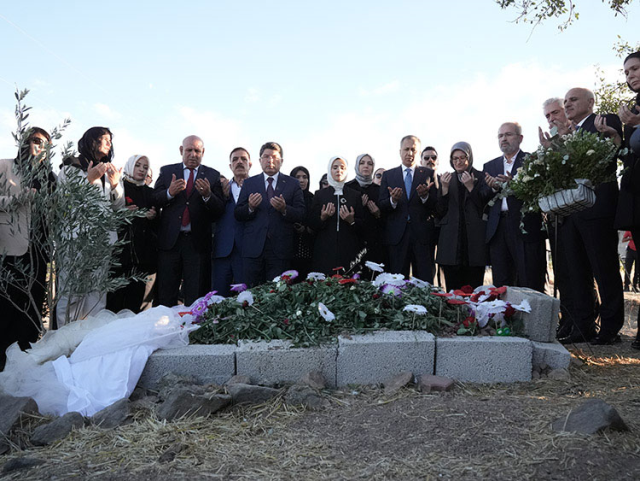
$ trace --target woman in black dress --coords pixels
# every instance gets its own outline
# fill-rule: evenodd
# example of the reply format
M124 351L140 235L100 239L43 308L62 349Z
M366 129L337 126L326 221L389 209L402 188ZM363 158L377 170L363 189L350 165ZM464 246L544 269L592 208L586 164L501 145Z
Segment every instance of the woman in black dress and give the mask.
M621 180L619 198L616 215L615 226L618 230L630 230L636 246L640 245L640 52L635 52L626 57L623 64L627 85L636 95L633 107L622 106L618 113L624 124L625 147L629 148L624 160L624 173ZM631 346L636 349L640 349L640 327L639 328L636 337ZM637 319L640 325L640 311Z
M304 279L311 270L314 238L313 232L308 225L308 221L314 196L310 191L310 175L308 169L302 166L298 166L291 171L290 176L296 178L299 182L304 195L305 209L305 219L301 222L294 224L294 228L296 233L295 245L296 250L293 259L293 268L298 271L300 278Z
M438 192L437 211L441 227L436 261L443 268L447 290L458 289L465 285L476 287L482 285L487 259L487 249L485 241L485 222L483 218L483 210L494 193L486 183L484 174L473 168L473 153L470 145L465 142L457 142L451 149L450 161L455 172L446 172L441 175Z
M378 184L373 183L373 176L375 169L375 162L373 158L370 154L365 153L357 157L355 166L356 178L345 185L360 192L362 201L364 216L362 235L362 242L367 251L365 259L373 262L386 264L386 249L382 242L383 222L380 209L378 207L378 200L380 188Z
M146 179L149 168L149 160L146 156L134 155L127 162L124 168L122 181L124 188L126 207L132 210L149 209L144 218L136 218L119 233L119 238L128 241L124 247L120 257L120 273L129 276L134 272L140 276L150 275L156 272L157 262L157 231L156 210L153 204L153 189L146 184ZM135 313L140 313L145 293L146 281L132 281L126 286L107 295L107 309L117 313L123 309L128 309Z
M342 157L333 157L329 163L327 179L329 183L329 187L319 190L314 197L309 222L316 235L313 258L313 270L328 275L334 274L333 269L337 267L349 268L350 264L356 257L361 247L359 235L363 222L362 200L358 191L351 189L345 185L347 174L347 163Z

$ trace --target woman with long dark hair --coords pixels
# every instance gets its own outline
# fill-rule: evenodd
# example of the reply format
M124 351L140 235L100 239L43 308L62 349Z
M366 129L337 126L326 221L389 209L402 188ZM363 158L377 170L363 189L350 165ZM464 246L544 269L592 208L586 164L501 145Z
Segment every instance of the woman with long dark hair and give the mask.
M296 178L300 184L303 193L305 205L305 216L304 221L294 224L296 236L295 241L295 249L293 260L293 268L298 271L300 277L304 279L311 270L314 239L313 231L308 225L308 221L314 196L310 190L310 175L308 169L302 166L298 166L291 171L290 176Z
M126 207L131 210L148 209L145 217L135 218L119 232L119 239L127 241L120 255L120 261L119 274L123 274L128 277L135 273L139 276L146 276L155 273L157 268L157 231L156 210L154 204L154 190L145 183L150 164L148 157L141 155L134 155L128 159L123 171L122 183L124 188ZM128 285L107 295L107 309L117 313L123 309L128 309L135 313L140 312L144 298L146 282L131 280Z
M450 162L455 172L446 172L441 175L438 192L437 211L441 228L436 261L444 271L447 290L458 289L465 285L476 287L482 285L488 255L485 240L485 222L483 218L483 210L493 194L491 188L486 184L484 175L473 167L473 153L470 145L465 142L457 142L451 149Z
M618 114L624 125L625 146L629 150L623 160L625 169L620 184L620 190L615 222L615 227L619 230L630 230L636 245L640 245L640 52L634 52L626 57L623 64L627 85L636 95L633 105L629 107L624 105L620 108ZM631 346L636 349L640 349L640 325L639 323L636 337ZM640 322L640 311L637 319Z
M0 293L0 311L2 315L0 322L0 371L5 366L5 350L16 341L22 350L29 348L31 343L36 342L42 327L43 308L46 292L46 278L48 258L46 247L48 237L47 220L36 210L38 206L33 204L32 193L43 189L53 189L56 181L47 154L47 147L51 141L49 133L38 127L32 127L26 132L25 139L15 159L0 160L0 255L2 259L3 281L4 287Z
M105 205L115 210L125 207L125 199L123 186L120 182L121 170L116 168L111 162L114 154L112 143L113 135L107 127L93 127L86 131L78 143L79 157L68 157L63 160L63 164L59 177L61 184L73 173L77 173L86 179L86 181L98 188L103 196ZM83 319L104 309L106 305L106 293L96 291L82 296L61 295L56 306L58 327L64 325L68 320ZM63 287L70 274L64 265L60 265L58 276L59 285ZM117 239L117 232L110 232L110 240L113 244Z

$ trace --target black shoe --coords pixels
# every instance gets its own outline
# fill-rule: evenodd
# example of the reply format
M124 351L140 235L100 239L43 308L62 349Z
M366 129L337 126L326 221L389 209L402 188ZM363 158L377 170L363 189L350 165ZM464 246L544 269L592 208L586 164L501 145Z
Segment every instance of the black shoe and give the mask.
M599 335L594 338L589 344L596 345L611 345L622 342L620 336L616 334L612 336L603 335Z
M557 335L555 336L559 339L566 337L570 335L573 328L573 323L569 322L564 322L559 325L559 326L557 330Z
M563 345L569 344L573 344L589 342L593 340L596 336L595 331L589 331L584 335L580 332L575 329L570 334L564 337L559 337L558 340Z
M640 338L635 340L631 343L631 347L634 349L636 349L640 350Z

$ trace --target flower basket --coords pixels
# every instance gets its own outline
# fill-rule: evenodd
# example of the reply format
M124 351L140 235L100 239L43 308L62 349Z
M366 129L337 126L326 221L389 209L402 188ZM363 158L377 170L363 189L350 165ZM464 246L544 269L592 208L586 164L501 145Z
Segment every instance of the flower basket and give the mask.
M566 216L586 209L594 205L596 198L595 192L591 185L590 181L586 179L575 179L578 188L560 190L550 195L542 197L538 200L538 204L542 212L548 213L550 212L559 215Z

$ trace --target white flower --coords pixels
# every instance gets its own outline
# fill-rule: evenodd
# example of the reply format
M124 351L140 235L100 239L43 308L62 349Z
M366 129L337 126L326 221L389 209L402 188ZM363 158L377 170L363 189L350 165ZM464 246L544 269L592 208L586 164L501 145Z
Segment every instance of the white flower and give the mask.
M420 305L406 305L403 310L403 311L407 311L418 315L424 315L427 313L427 309L424 306Z
M375 279L372 284L379 287L385 284L396 286L404 286L405 282L404 281L404 275L400 274L380 273Z
M217 295L213 295L206 300L207 304L207 306L212 306L210 305L220 303L225 300L225 298L221 296Z
M298 316L298 317L302 315L302 311L301 310L297 310L299 311L296 311L296 316Z
M248 305L252 305L254 301L253 296L251 292L247 290L239 294L236 299L236 302L242 304L246 301Z
M281 276L278 276L274 278L272 282L277 283L279 283L281 280Z
M311 272L307 274L306 280L319 281L324 281L326 278L325 274L317 272Z
M380 263L380 264L372 262L373 261L366 261L365 264L366 267L375 272L380 272L380 273L384 272L384 264Z
M587 151L586 154L588 156L592 155L596 152L592 149L591 149Z
M414 277L411 277L408 282L409 283L419 288L427 288L432 287L432 284Z
M330 322L334 320L335 316L323 303L319 302L318 305L319 312L321 316L326 320L324 321Z

